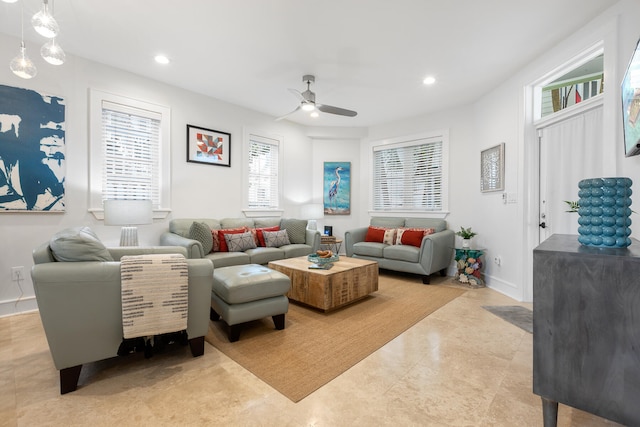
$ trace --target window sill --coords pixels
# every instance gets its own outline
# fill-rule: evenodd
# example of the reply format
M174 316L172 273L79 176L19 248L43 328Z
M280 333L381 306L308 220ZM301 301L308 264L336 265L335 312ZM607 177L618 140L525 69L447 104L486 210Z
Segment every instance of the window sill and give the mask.
M153 212L153 220L159 219L160 220L164 219L171 213L171 209L155 209ZM95 208L91 208L87 210L98 220L104 220L104 211L101 207L100 209Z
M244 213L245 217L249 218L262 217L281 217L283 213L283 210L277 209L278 210L268 209L244 209L242 212Z

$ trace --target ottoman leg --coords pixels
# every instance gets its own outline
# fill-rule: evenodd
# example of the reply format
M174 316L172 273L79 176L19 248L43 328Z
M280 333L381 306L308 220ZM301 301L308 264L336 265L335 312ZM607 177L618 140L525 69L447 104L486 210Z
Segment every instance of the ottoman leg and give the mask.
M214 321L218 321L220 319L220 315L212 308L210 308L210 320Z
M241 329L241 324L238 324L234 325L229 325L228 336L229 341L231 342L235 342L239 340L240 333Z
M280 314L272 316L273 321L276 329L281 330L285 328L285 314L283 313L284 314Z

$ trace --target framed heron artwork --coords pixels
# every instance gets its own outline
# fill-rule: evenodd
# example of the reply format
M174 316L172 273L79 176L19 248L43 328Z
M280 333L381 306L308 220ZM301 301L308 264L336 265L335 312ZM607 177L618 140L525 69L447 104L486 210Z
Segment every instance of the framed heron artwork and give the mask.
M351 162L324 162L323 175L323 193L324 211L325 215L350 215Z

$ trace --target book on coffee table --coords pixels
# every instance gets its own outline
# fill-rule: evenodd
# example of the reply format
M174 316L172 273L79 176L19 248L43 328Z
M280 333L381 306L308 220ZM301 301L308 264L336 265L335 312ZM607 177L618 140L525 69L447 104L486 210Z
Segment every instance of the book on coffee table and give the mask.
M321 264L313 263L308 266L309 269L320 269L327 270L333 267L333 263L325 263Z

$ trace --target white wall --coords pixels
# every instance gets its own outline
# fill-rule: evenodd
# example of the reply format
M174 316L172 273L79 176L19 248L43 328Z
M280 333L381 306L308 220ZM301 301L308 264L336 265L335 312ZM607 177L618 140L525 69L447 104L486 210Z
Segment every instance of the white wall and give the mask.
M368 140L363 141L363 147L372 141L447 128L450 133L450 213L446 218L450 228L457 230L460 226L471 227L479 234L472 240L476 247L486 248L485 277L489 286L519 300L531 300L531 266L532 250L536 243L531 236L537 235L537 160L531 146L535 142L528 127L525 104L527 86L564 63L599 40L603 40L605 48L605 74L607 78L605 94L605 117L603 141L607 154L603 160L606 169L612 174L631 177L635 182L640 182L640 156L629 159L623 158L619 104L619 83L640 34L637 24L640 14L640 3L632 0L623 0L537 59L500 86L491 90L473 105L369 128ZM505 191L516 203L503 204L502 193L481 193L479 183L480 151L502 142L506 143ZM365 191L361 195L363 204L369 204L369 195ZM371 172L363 168L361 179L364 183ZM502 261L500 267L492 262L497 255ZM364 224L369 218L364 214L360 219ZM633 237L639 237L635 229Z
M95 88L138 99L169 106L172 113L172 217L240 217L242 208L241 141L244 127L284 136L284 215L294 217L299 214L299 204L322 199L322 166L324 161L350 161L352 165L352 215L325 217L318 225L333 224L335 235L342 235L348 228L368 224L371 173L363 149L373 141L445 129L449 129L450 149L450 192L448 221L450 228L471 227L480 234L473 240L476 246L486 248L485 271L488 285L520 301L530 299L532 235L537 232L534 167L525 111L526 87L599 39L605 39L605 71L607 79L603 144L607 145L609 157L603 160L612 174L628 176L640 184L640 156L628 159L622 156L618 86L640 33L637 24L640 14L640 1L622 0L593 22L571 36L472 105L363 129L320 130L303 128L286 122L274 122L271 117L92 62L70 56L64 66L55 68L32 56L39 68L39 75L30 82L17 78L5 67L0 67L0 84L23 87L63 96L67 104L67 187L67 211L63 214L21 213L0 213L0 316L36 308L28 271L31 265L31 249L62 228L80 225L91 225L108 246L118 244L119 230L115 227L105 227L88 213L88 88ZM187 123L229 132L232 136L231 168L187 163L185 141ZM479 193L480 151L500 143L506 142L506 192L516 197L516 203L504 204L500 193ZM166 220L140 228L141 244L156 244L160 233L167 228ZM0 57L9 59L17 54L19 40L0 35ZM15 303L21 292L16 283L9 280L12 266L24 266L27 273L21 303ZM634 215L633 237L638 238L640 220ZM492 263L493 257L502 257L501 267Z
M244 128L284 136L283 158L283 200L284 216L295 217L299 215L299 204L307 201L312 190L312 144L304 128L285 121L275 122L272 117L106 66L69 55L65 64L57 68L49 65L39 58L34 47L27 44L28 52L40 71L33 80L24 80L12 75L7 63L18 53L19 41L0 34L0 58L6 58L6 66L0 67L0 84L26 88L64 97L66 104L66 156L67 164L66 187L66 212L58 214L36 213L0 213L0 239L2 247L0 259L0 316L37 308L29 273L32 263L31 252L34 247L47 240L56 232L66 227L89 225L107 245L118 245L120 227L105 227L87 211L89 191L88 89L95 88L108 92L171 107L171 158L172 214L164 221L157 221L152 225L139 227L140 243L146 245L158 244L160 233L168 228L167 221L172 218L189 217L238 217L242 215L242 137ZM232 135L230 168L186 162L186 123L228 132ZM26 275L20 302L16 303L21 294L20 287L10 279L12 266L24 266Z

